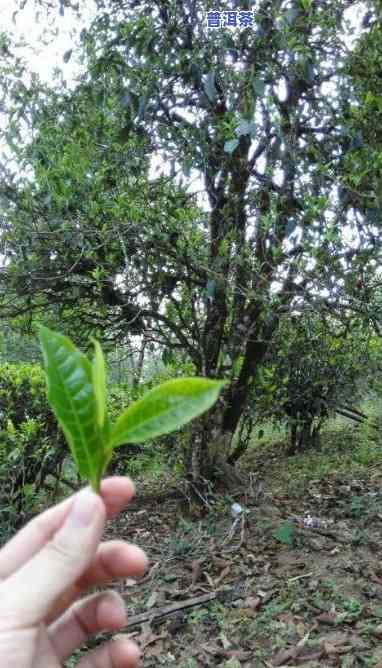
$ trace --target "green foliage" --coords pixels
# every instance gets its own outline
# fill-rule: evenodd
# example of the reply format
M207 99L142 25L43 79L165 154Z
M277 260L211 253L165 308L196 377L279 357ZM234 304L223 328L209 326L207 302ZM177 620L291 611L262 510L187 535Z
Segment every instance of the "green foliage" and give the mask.
M42 416L46 415L47 409L47 405L41 392L44 385L44 380L43 375L39 366L27 364L19 365L11 363L1 365L0 386L1 426L4 427L7 420L17 427L30 417L38 414Z
M0 504L1 508L0 523L1 538L5 538L33 512L37 497L48 476L58 472L67 453L63 440L60 434L45 395L45 381L43 372L39 365L7 363L0 365Z
M28 323L19 318L16 323L7 324L3 320L0 324L0 363L12 362L14 363L18 362L35 364L39 362L40 356L39 348L34 336L30 333L26 336L19 333L18 329L28 329Z
M295 526L291 522L285 521L273 532L273 536L280 542L290 547L292 547L294 543L295 537Z
M179 665L179 668L198 668L198 665L196 659L192 658L190 658L183 662Z
M225 424L226 436L233 435L250 399L255 403L263 392L281 411L299 443L314 436L329 411L317 398L325 384L321 379L341 365L348 368L346 358L334 350L332 365L305 355L306 368L297 360L304 336L299 331L294 361L281 340L275 352L271 342L284 313L329 312L345 324L357 313L367 330L382 318L382 300L377 295L381 257L382 154L380 124L381 17L379 3L370 2L371 19L360 30L358 41L346 22L349 1L328 2L268 3L265 11L254 11L254 26L243 31L207 30L205 3L141 1L137 13L135 0L105 1L82 36L78 48L68 49L63 60L79 58L84 69L74 88L65 88L60 77L48 88L36 76L26 77L28 70L11 39L6 39L0 70L3 115L7 118L2 136L13 156L2 172L1 199L4 212L0 232L1 254L5 256L0 292L2 317L36 319L35 314L43 312L75 335L77 344L87 342L90 335L102 339L105 351L138 335L160 350L167 362L179 352L194 365L197 375L230 377L229 400L219 405L219 425ZM204 455L216 424L205 424L198 470L209 461ZM169 167L168 175L150 174L151 156L161 156ZM210 206L201 208L189 187L196 176ZM251 393L256 378L263 388L257 395ZM187 461L191 463L194 443L190 436ZM292 327L282 330L290 339ZM280 359L267 364L274 353ZM260 368L267 367L265 381Z
M105 365L101 348L97 343L93 366L68 338L41 325L40 330L40 338L45 363L49 401L64 432L81 476L88 479L95 490L99 492L100 480L116 446L126 443L143 442L172 431L209 409L216 401L224 382L200 378L188 378L172 380L152 390L139 401L132 404L117 420L114 426L110 425L106 409Z
M301 449L310 445L318 445L318 435L323 425L334 413L336 409L348 404L354 405L376 381L371 378L371 372L380 353L375 351L375 341L368 330L364 328L362 321L355 319L345 327L341 321L309 315L296 317L283 321L273 343L273 355L269 355L269 360L259 373L259 381L256 387L257 405L257 416L270 417L276 422L286 425L290 432L293 449Z
M73 344L67 337L52 331L45 327L40 327L40 338L44 359L47 379L48 399L63 430L81 476L90 480L93 487L98 490L101 475L110 458L107 449L108 434L104 427L104 422L99 424L100 414L104 413L105 392L103 387L95 389L94 380L98 383L104 379L98 369L99 363L99 353L95 358L93 368L89 361ZM100 409L96 396L102 400L102 409Z

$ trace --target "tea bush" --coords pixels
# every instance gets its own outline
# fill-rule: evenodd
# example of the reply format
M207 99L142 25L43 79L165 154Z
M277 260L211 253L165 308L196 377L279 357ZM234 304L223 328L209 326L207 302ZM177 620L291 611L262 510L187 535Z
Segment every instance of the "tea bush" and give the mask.
M0 539L3 540L4 534L20 525L33 510L33 503L38 493L42 489L49 474L57 475L61 468L67 453L67 448L54 416L47 402L45 388L45 379L42 369L35 364L5 363L0 365L0 501L2 512L0 519Z
M70 462L69 452L64 437L50 408L46 396L46 385L44 372L38 364L0 363L0 543L4 542L31 515L39 509L38 502L44 495L51 493L53 479L53 490L57 490L61 474L75 485L77 484ZM177 462L181 449L181 435L177 432L156 439L155 443L131 444L117 449L108 470L110 474L130 474L150 467L150 459L154 456L157 466L159 461L167 462L172 468ZM193 369L178 369L169 365L137 387L122 384L112 386L108 399L109 414L113 421L121 411L157 384L186 372L193 376Z

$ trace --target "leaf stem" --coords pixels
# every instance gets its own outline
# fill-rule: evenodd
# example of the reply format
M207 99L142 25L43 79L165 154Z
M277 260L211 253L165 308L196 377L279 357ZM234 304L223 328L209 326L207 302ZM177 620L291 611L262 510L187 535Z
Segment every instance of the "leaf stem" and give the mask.
M92 481L91 484L91 486L93 490L96 494L100 494L101 480L100 476L99 478L98 476L97 479Z

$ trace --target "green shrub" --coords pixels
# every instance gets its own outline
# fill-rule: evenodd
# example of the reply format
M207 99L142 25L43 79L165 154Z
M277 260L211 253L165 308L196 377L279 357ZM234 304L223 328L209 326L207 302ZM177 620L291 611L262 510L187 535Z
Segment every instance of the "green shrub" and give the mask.
M24 522L27 517L36 510L35 503L50 474L57 475L68 452L54 416L49 407L46 397L44 372L37 364L4 363L0 365L0 501L2 512L0 518L0 540L5 539L7 533L12 531Z
M52 481L59 479L65 462L65 478L74 478L70 464L70 458L64 462L69 453L65 440L47 401L44 370L37 364L9 363L0 363L0 545L35 512L39 510L52 486ZM116 450L114 458L109 469L110 473L129 474L150 470L153 464L157 471L162 461L172 467L177 464L181 448L181 434L177 432L162 437L146 444L132 444ZM182 375L186 371L169 365L136 388L122 384L113 386L109 394L108 403L110 416L113 421L123 409L150 389L166 380ZM191 376L193 370L187 369Z

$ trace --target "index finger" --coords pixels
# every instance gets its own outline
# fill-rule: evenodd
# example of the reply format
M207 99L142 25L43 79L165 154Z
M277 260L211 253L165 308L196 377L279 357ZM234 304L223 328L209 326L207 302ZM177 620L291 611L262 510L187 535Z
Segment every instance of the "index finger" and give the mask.
M27 562L33 556L49 541L62 525L77 493L34 518L9 541L0 551L0 579L6 578ZM121 477L115 476L102 480L100 494L106 507L107 518L112 518L124 508L134 495L135 491L133 482L127 477Z

